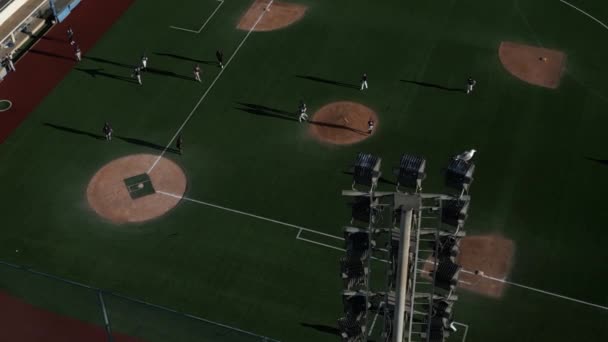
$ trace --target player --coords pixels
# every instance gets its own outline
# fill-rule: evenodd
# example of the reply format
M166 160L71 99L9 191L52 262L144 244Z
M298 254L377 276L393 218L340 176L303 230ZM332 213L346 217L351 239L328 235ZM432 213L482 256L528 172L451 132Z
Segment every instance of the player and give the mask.
M299 109L300 114L299 116L299 120L300 124L302 121L308 121L307 108L305 103L302 99L300 102Z
M472 79L472 77L469 77L467 81L466 92L468 94L474 91L473 90L473 89L476 84L476 80Z
M142 85L141 74L141 69L140 67L136 67L134 70L134 71L131 76L137 78L139 85Z
M67 30L67 34L68 40L71 46L75 44L74 38L74 34L73 30L71 26L69 26Z
M12 54L9 54L5 56L5 58L6 64L9 70L9 71L14 72L16 71L16 69L12 60Z
M80 62L81 60L81 50L78 45L76 45L75 50L75 55L77 62Z
M148 57L144 54L141 59L141 70L146 71L147 69L147 67Z
M366 72L365 74L364 72L361 78L361 86L360 90L368 89L367 76Z
M372 135L371 134L374 128L374 122L372 117L370 117L368 121L368 134Z
M217 50L216 53L216 57L218 61L218 63L221 69L225 68L224 67L223 62L223 52L221 50Z
M180 133L176 142L176 146L179 154L182 155L183 149L183 139L181 134Z
M197 63L193 71L195 80L199 82L201 82L201 78L200 75L201 69L199 65Z
M111 141L112 137L113 130L109 123L107 122L106 121L102 130L105 136L105 138L107 141Z

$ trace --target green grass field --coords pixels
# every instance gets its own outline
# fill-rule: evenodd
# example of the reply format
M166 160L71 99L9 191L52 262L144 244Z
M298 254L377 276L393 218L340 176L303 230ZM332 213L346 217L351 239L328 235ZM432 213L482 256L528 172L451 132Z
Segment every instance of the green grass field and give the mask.
M188 178L186 197L339 236L350 216L339 190L350 188L351 176L345 173L359 151L381 155L386 175L404 152L425 156L428 161L425 191L442 192L442 169L451 155L476 147L476 178L471 190L471 215L465 227L469 235L500 233L516 242L516 253L510 281L603 306L599 308L513 286L508 287L502 299L491 299L461 290L455 319L469 326L466 341L608 341L607 248L605 193L608 188L608 154L606 142L608 87L605 81L608 29L558 0L517 1L292 0L310 6L303 20L283 30L252 34L234 29L240 16L249 6L250 0L226 0L199 35L168 28L172 25L197 29L219 4L215 0L182 1L178 7L159 0L138 1L0 148L1 229L0 259L183 311L283 341L337 341L339 337L309 325L334 327L342 312L338 260L341 252L296 239L297 229L185 200L160 219L140 224L114 225L98 217L87 205L85 190L96 170L115 158L138 153L161 154L153 145L165 147L190 113L194 113L184 129L185 154L164 154L182 167ZM294 112L300 99L306 99L310 113L329 102L343 100L360 102L379 113L378 131L373 137L353 146L327 146L310 138L306 124L242 110L244 103ZM496 50L503 39L565 51L568 66L557 91L536 87L514 78L501 66ZM230 63L213 85L220 68L204 63L202 85L189 79L195 60L214 61L216 48L222 48ZM150 67L167 72L145 73L142 87L110 76L127 77L145 49ZM598 0L572 0L574 4L601 21L608 22L608 4ZM479 82L472 96L404 82L415 81L462 88L469 74ZM368 72L370 89L365 92L297 77L310 76L357 85L361 72ZM137 144L116 138L110 143L89 137L85 133L100 134L104 121L111 121L116 135L147 142ZM49 306L58 311L78 310L81 296L59 295L65 299ZM340 247L340 241L310 232L304 238ZM0 282L1 287L17 290L8 273ZM182 341L159 333L148 341ZM40 283L39 293L59 293ZM134 334L128 322L115 329ZM91 76L100 67L105 75ZM209 89L199 107L191 111ZM29 300L45 304L41 297Z

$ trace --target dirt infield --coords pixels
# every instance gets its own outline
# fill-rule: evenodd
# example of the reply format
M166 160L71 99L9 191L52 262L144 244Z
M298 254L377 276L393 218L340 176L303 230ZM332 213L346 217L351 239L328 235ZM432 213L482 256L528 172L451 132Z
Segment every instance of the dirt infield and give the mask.
M274 1L267 12L257 25L253 31L270 31L284 28L300 20L304 15L307 9L306 5L294 4L278 1ZM238 29L249 31L254 26L260 15L267 7L270 0L256 0L240 19L237 25Z
M461 272L460 274L458 287L493 298L501 298L505 287L504 283L484 277L485 276L502 279L507 277L511 269L514 251L514 242L499 235L482 235L480 236L472 236L463 238L460 242L460 253L455 263L461 265L466 272ZM429 279L428 272L432 270L432 266L433 258L429 258L425 264L423 276ZM483 276L480 274L474 274L475 271L483 271Z
M310 122L310 132L314 138L326 143L341 145L353 144L368 138L375 133L378 127L379 123L377 114L371 109L359 103L343 101L344 102L334 102L324 106L314 113ZM368 134L368 122L370 118L374 121L374 129L372 134Z
M537 47L519 44L511 42L501 42L499 49L499 57L502 64L511 74L525 82L547 88L555 89L559 86L561 77L565 66L566 56L563 52Z
M117 159L103 166L92 178L87 188L87 199L89 204L97 214L114 223L141 222L156 218L166 213L178 204L180 199L157 193L161 191L179 196L184 194L187 182L185 174L178 165L168 159L162 158L150 174L146 174L147 169L156 161L157 156L145 154L138 154Z
M2 332L0 340L3 341L36 342L40 341L55 342L103 342L108 341L108 335L103 327L54 313L34 306L19 299L0 292L0 319L2 322ZM137 338L114 332L112 332L113 340L117 342L145 342Z
M503 279L507 277L511 269L514 252L514 242L499 235L486 235L482 236L472 236L462 239L460 246L461 252L457 261L463 268L470 271L474 271L478 270L484 272L485 276ZM461 273L460 280L472 284L461 283L460 287L491 297L496 298L502 297L505 285L504 283L485 278L479 275L465 273Z

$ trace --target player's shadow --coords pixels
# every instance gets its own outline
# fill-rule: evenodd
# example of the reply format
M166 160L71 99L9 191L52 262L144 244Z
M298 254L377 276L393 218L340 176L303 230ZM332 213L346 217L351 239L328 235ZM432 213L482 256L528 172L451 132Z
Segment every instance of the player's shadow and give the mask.
M189 77L177 74L173 72L159 69L155 68L146 68L143 73L147 72L158 75L170 77L187 80L194 80L194 77Z
M608 159L599 159L591 157L585 157L586 160L592 161L605 166L608 166Z
M330 326L320 324L300 323L300 325L307 328L311 328L318 331L329 334L336 335L340 336L340 331L338 328Z
M170 53L164 53L156 52L153 54L160 56L168 57L181 60L188 61L201 64L215 65L218 63L215 61L210 61L200 60L189 57L174 54Z
M91 56L84 56L83 59L86 59L97 62L122 67L130 69L134 69L135 65L128 64L109 60L107 59Z
M77 129L60 125L53 124L45 122L43 125L49 127L62 131L71 133L79 135L87 136L95 139L102 140L106 138L102 135L95 134L90 132Z
M89 69L81 68L76 68L74 69L88 74L92 77L94 78L98 76L110 78L131 83L138 83L136 80L130 77L116 75L105 72L103 68L93 68Z
M71 61L75 61L75 58L70 57L53 53L45 51L34 49L30 49L29 52L35 54L51 57L59 59L62 59Z
M297 121L296 114L292 112L271 108L266 106L249 103L237 102L241 107L234 107L237 109L251 114L263 116L273 117L286 120L293 121Z
M368 131L363 131L347 126L331 123L309 120L308 123L314 125L333 128L340 129L348 130L362 135L368 135Z
M340 86L343 87L355 89L359 89L359 87L353 84L352 84L336 81L320 78L321 77L302 75L296 75L297 78L305 79L317 82L323 83Z
M418 86L434 88L446 91L455 92L465 92L467 91L463 88L458 88L448 87L436 84L411 80L400 80L401 82L418 85Z
M146 147L160 151L164 151L165 150L165 146L163 146L147 141L135 138L128 137L124 136L116 135L114 137L128 143L141 146ZM166 150L168 152L174 153L178 153L180 152L176 149L167 147Z

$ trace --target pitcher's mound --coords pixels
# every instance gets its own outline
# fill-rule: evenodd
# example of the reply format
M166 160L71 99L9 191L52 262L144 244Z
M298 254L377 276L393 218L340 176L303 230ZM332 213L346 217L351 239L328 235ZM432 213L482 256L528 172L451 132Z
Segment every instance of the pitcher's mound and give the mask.
M152 166L158 157L154 155L144 154L138 154L117 159L103 166L93 177L87 186L87 200L94 211L102 217L114 223L141 222L156 218L164 214L176 206L186 189L186 176L180 167L169 159L161 158L151 172L147 173L148 169Z
M525 45L509 42L501 42L499 49L499 58L504 67L513 75L523 81L532 84L553 89L556 89L559 85L562 74L565 67L566 55L560 51Z
M506 279L510 272L513 260L514 248L514 242L511 240L499 235L480 235L466 237L460 240L460 254L455 262L463 267L463 272L460 273L458 287L466 289L482 295L494 298L498 298L502 297L506 284L500 280ZM423 277L430 279L430 272L433 268L434 258L431 256L424 265L423 270Z
M314 113L310 122L310 133L317 139L323 142L341 145L353 144L363 140L374 134L379 124L377 114L371 109L361 104L353 102L341 101L343 102L334 102L324 106ZM374 128L371 134L368 133L368 122L370 119L374 121Z
M256 0L241 18L237 26L238 29L249 31L253 27L260 16L265 10L266 12L253 31L268 31L277 30L288 26L300 20L304 15L307 9L305 5L294 4L278 1L274 1L269 8L267 7L271 0Z

